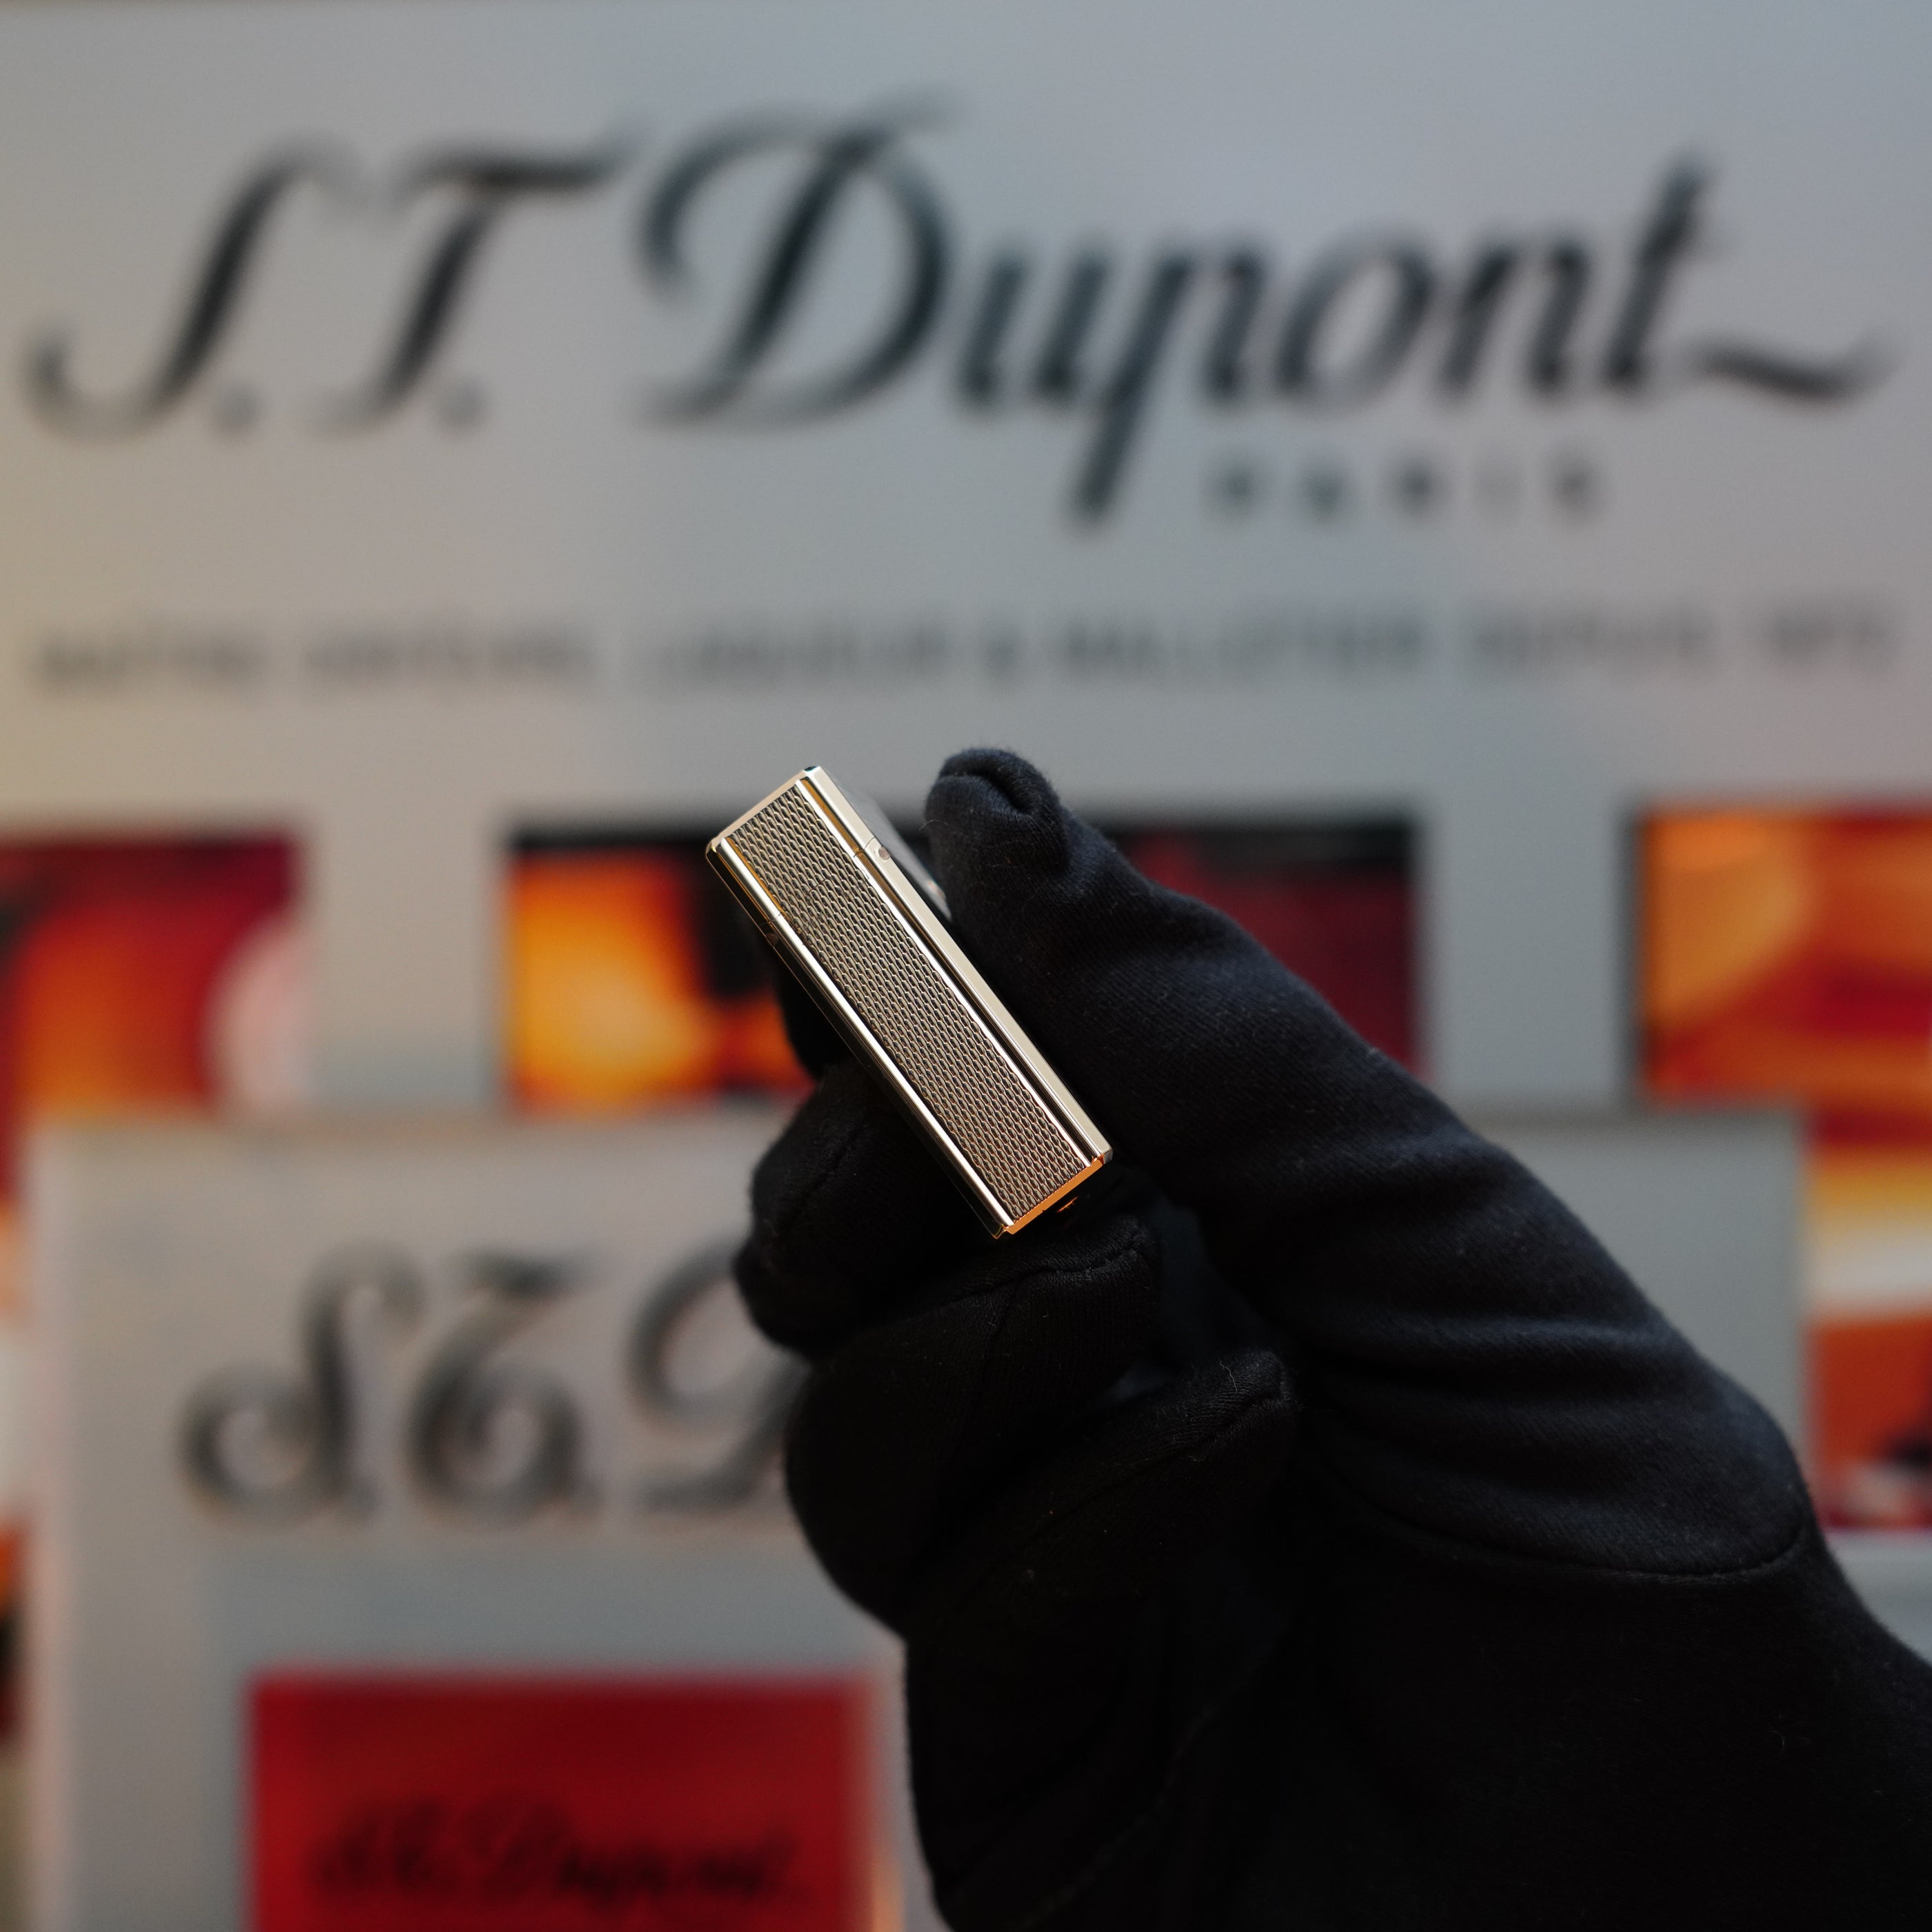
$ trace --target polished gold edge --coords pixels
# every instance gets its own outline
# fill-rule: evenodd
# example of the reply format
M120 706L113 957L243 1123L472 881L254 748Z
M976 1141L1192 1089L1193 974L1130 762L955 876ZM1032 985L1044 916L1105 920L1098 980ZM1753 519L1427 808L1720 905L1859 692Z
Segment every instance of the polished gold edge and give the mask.
M966 1186L973 1205L991 1232L999 1236L1024 1223L1012 1220L1004 1203L991 1191L976 1168L910 1082L779 908L731 842L731 832L796 782L775 790L765 801L710 842L706 850L757 918L838 1015L853 1043L887 1082L890 1090L928 1131Z
M869 856L891 862L888 869L895 879L912 888L920 902L937 914L943 927L952 915L942 886L914 853L883 809L863 795L848 791L823 766L813 765L799 776L819 791L822 801L842 820L847 830Z
M973 1205L996 1238L1015 1234L1066 1201L1113 1157L1110 1144L936 915L926 899L824 766L810 766L774 789L710 841L706 850L760 921L766 924L842 1020L853 1040L933 1138L965 1184ZM1084 1165L1078 1173L1016 1218L1013 1218L812 952L730 841L740 829L794 788L857 862L864 880L927 951L980 1032L1051 1118Z
M934 955L977 1025L1025 1084L1033 1088L1078 1154L1105 1162L1112 1156L1111 1144L932 910L924 896L902 871L824 768L813 766L794 779L857 853L890 905Z
M1107 1165L1112 1157L1110 1147L1096 1154L1078 1174L1040 1202L1017 1220L1005 1224L995 1232L1001 1238L1018 1232L1046 1214L1068 1203L1070 1197Z
M801 772L777 787L730 824L710 842L707 850L716 850L751 820L769 807L783 794L798 785L807 774Z

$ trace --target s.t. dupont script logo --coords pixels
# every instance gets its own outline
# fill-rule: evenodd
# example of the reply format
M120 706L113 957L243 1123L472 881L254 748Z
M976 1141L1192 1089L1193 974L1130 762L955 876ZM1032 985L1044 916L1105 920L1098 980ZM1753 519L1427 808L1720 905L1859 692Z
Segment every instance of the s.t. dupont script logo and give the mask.
M472 1252L438 1270L385 1243L348 1243L316 1262L296 1308L291 1364L223 1368L191 1391L179 1424L182 1468L198 1499L231 1521L261 1526L369 1514L404 1486L437 1511L476 1524L513 1526L558 1510L582 1517L614 1504L649 1516L716 1514L754 1503L765 1491L802 1370L749 1330L730 1283L734 1239L704 1244L644 1287L631 1309L621 1359L596 1364L625 1385L630 1408L652 1436L680 1436L698 1456L631 1478L599 1466L592 1393L524 1352L570 1300L615 1288L579 1256L495 1251ZM448 1275L454 1295L436 1292L437 1276Z
M70 320L44 328L27 346L26 394L40 421L64 435L111 439L154 432L205 390L216 422L245 428L260 406L248 386L221 380L223 364L257 284L299 268L271 244L305 199L412 236L381 337L366 345L364 378L308 410L321 431L370 432L429 397L451 422L478 406L473 390L436 386L505 229L608 194L633 197L626 230L639 301L699 315L705 338L694 364L654 380L643 410L648 422L691 429L814 424L882 402L922 375L967 413L1041 412L1065 420L1074 443L1066 506L1076 520L1099 522L1118 505L1163 392L1225 418L1270 409L1322 417L1366 410L1402 384L1447 410L1508 386L1539 406L1659 400L1711 383L1778 404L1842 404L1880 380L1888 360L1868 334L1822 348L1782 340L1772 319L1696 333L1672 327L1672 301L1704 248L1716 183L1694 155L1663 159L1627 232L1610 241L1571 224L1437 239L1400 226L1287 238L980 241L944 192L938 155L948 116L926 103L838 117L772 112L710 128L663 154L625 140L548 154L482 145L424 152L383 172L331 143L296 145L258 161L228 193L182 278L186 292L139 380L117 388L89 372L86 328ZM853 225L867 224L874 245L852 248Z

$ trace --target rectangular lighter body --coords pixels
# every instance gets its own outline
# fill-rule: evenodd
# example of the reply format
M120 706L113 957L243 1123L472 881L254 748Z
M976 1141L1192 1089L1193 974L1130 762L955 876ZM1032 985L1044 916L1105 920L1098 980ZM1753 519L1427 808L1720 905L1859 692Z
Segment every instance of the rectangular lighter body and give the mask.
M790 779L710 842L707 856L794 972L932 1144L992 1234L1009 1235L1071 1198L1112 1157L1108 1142L952 938L940 890L874 806L842 789L823 768L813 766Z

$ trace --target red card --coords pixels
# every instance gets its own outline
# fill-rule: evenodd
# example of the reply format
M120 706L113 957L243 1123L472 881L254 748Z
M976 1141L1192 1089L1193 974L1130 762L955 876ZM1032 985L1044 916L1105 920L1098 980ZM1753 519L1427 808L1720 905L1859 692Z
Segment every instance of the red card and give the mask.
M251 1694L254 1900L255 1932L864 1932L870 1916L867 1688L862 1679L614 1679L288 1675L257 1679Z

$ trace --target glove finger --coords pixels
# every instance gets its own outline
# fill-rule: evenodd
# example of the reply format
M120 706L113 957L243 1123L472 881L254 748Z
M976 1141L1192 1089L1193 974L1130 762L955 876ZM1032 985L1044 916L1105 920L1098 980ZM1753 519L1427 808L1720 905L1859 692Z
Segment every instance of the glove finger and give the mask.
M754 1169L752 1187L752 1231L736 1263L736 1276L753 1320L773 1341L811 1355L824 1352L872 1315L893 1292L986 1246L984 1234L934 1154L862 1066L850 1059L831 1066Z
M907 1634L928 1656L956 1653L977 1671L1007 1663L1021 1676L1038 1663L1042 1638L1057 1627L1080 1627L1096 1611L1120 1612L1170 1581L1190 1560L1225 1541L1257 1514L1282 1472L1294 1437L1297 1414L1284 1364L1268 1351L1241 1348L1098 1420L1053 1458L1027 1473L955 1537L920 1579Z
M903 1618L908 1582L974 1495L1012 1470L1115 1383L1145 1348L1155 1328L1157 1298L1156 1244L1151 1230L1135 1216L1114 1216L992 1250L934 1287L922 1308L856 1336L809 1379L788 1432L787 1483L800 1521L829 1574L855 1600L890 1624Z
M1103 837L1064 808L1042 775L1012 753L970 751L948 759L927 802L932 851L963 940L981 968L1118 1146L1202 1217L1217 1254L1234 1247L1257 1260L1279 1253L1280 1184L1300 1157L1373 1132L1426 1131L1448 1118L1438 1102L1394 1063L1355 1036L1323 1001L1221 913L1144 880Z
M982 1514L925 1578L905 1648L908 1726L920 1834L942 1912L952 1925L1017 1924L1040 1897L1042 1852L1071 1883L1119 1834L1121 1819L1149 1819L1195 1729L1278 1643L1293 1598L1294 1556L1279 1542L1268 1501L1292 1449L1296 1418L1280 1358L1263 1351L1237 1352L1091 1429L1058 1459Z

